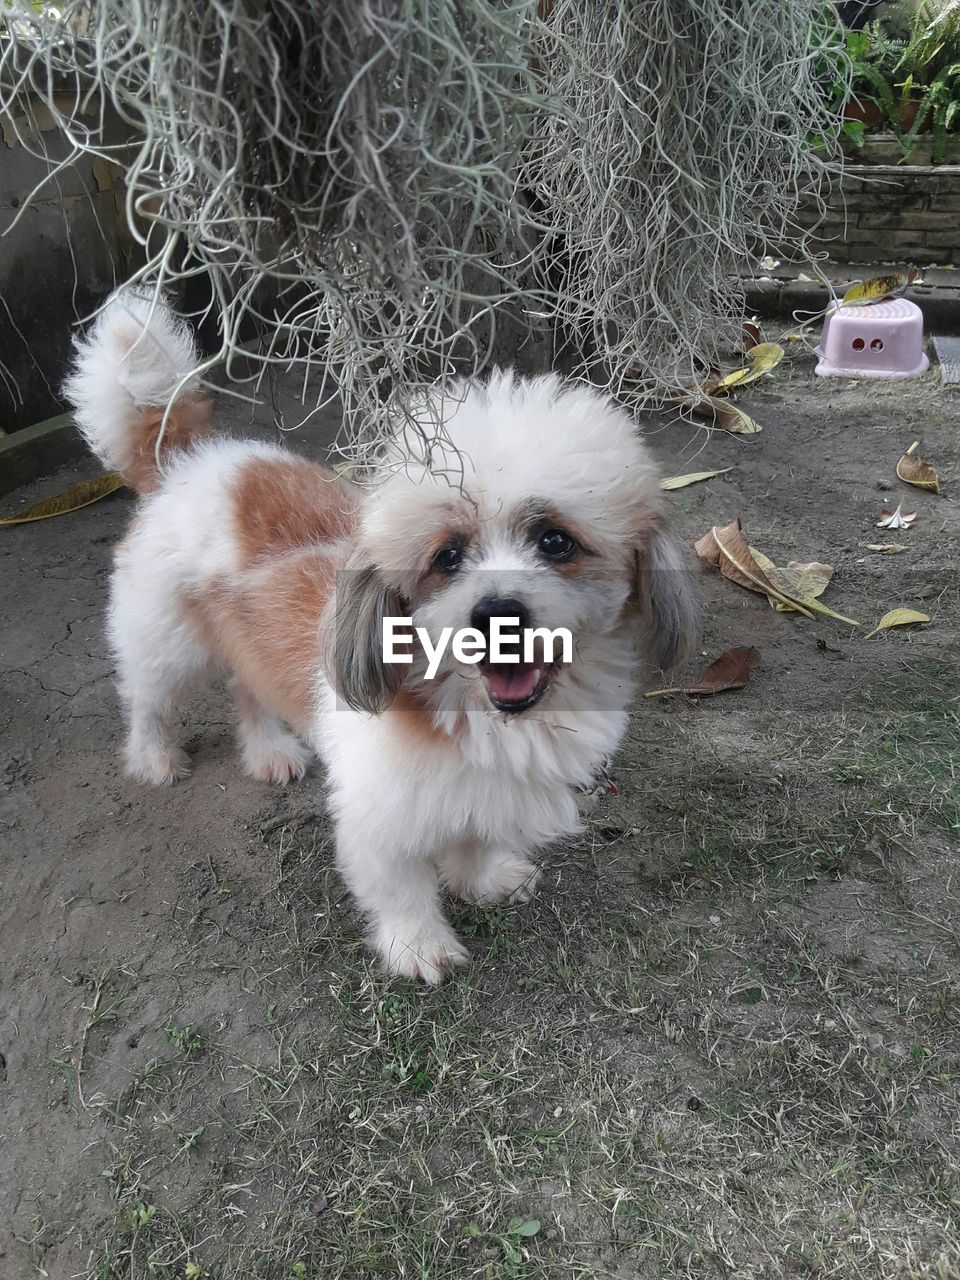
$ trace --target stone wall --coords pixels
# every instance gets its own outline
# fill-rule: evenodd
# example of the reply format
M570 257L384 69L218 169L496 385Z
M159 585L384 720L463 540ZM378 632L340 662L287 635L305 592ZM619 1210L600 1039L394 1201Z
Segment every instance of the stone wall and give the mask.
M24 97L15 118L0 114L0 234L0 276L0 426L7 434L61 412L58 389L70 357L71 341L75 328L130 271L138 251L127 230L121 169L111 163L88 159L61 168L55 179L28 200L50 168L44 154L56 161L67 159L70 149L41 100ZM122 125L107 118L107 142L117 142Z
M895 138L871 137L862 149L848 157L842 182L831 196L826 218L821 222L819 212L811 207L800 211L802 225L815 229L814 248L826 251L832 260L845 263L890 262L923 265L960 265L960 147L952 141L946 164L930 164L930 140L922 140L907 164L897 162L902 154Z

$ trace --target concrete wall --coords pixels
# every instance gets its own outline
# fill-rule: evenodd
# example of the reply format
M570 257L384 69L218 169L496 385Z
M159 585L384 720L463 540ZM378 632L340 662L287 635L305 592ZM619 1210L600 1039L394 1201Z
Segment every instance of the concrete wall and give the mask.
M0 114L0 234L0 272L0 428L9 433L61 412L58 387L67 365L74 326L89 314L116 283L129 275L137 251L126 229L120 171L116 166L87 158L66 168L23 208L28 196L50 170L44 154L56 162L66 158L70 148L41 101L26 98L16 119ZM122 125L107 120L107 140L120 141Z
M903 262L921 265L960 265L960 145L952 141L946 158L953 163L931 165L928 140L921 140L908 165L899 162L901 152L895 139L873 138L848 161L840 188L833 193L825 221L820 222L820 212L811 207L800 211L801 224L815 229L815 248L826 250L832 260L845 263Z

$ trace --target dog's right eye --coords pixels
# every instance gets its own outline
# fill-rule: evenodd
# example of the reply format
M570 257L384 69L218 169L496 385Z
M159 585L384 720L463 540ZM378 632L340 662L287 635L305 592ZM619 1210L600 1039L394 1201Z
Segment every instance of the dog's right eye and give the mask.
M463 557L462 547L451 545L440 549L433 557L433 568L443 573L453 573L460 567Z

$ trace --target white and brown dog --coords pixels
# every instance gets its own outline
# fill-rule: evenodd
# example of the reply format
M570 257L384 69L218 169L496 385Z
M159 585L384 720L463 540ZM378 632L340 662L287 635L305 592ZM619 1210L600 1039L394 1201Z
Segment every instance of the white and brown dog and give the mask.
M82 342L66 390L81 429L98 457L142 496L132 527L116 554L108 622L129 729L125 761L132 777L167 784L188 773L175 728L178 699L197 679L231 673L245 768L257 778L281 783L302 775L314 751L325 762L340 871L370 923L372 944L392 972L436 982L467 953L441 911L440 886L471 902L521 901L531 897L538 874L531 852L579 828L573 787L590 783L600 762L618 746L640 668L668 666L691 637L698 609L681 547L666 526L656 470L626 413L592 390L551 376L522 380L506 374L424 394L424 422L442 421L447 445L425 450L418 431L398 431L368 482L359 487L276 446L213 436L207 399L190 376L198 361L190 330L163 305L131 293L112 299ZM384 661L382 621L406 616L434 638L444 627L487 629L491 618L514 617L521 627L567 628L576 642L568 663L466 664L447 651L431 681L418 645L410 666Z

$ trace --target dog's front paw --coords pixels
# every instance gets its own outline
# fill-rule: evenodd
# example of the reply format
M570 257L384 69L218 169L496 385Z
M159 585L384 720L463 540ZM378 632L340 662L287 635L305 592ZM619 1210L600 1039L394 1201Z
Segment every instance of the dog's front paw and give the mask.
M443 850L437 863L442 885L462 900L474 905L517 904L530 901L534 895L541 872L539 867L522 853L505 849L491 849L465 842L460 842Z
M474 901L479 905L491 905L499 903L519 904L529 902L535 894L541 871L539 867L521 854L505 852L489 854L474 882Z
M187 777L190 771L189 759L185 752L179 748L158 748L147 751L127 751L125 759L125 767L127 774L138 782L154 785L171 785L178 780Z
M311 752L297 742L288 748L270 751L254 758L250 753L246 753L245 760L248 773L257 780L272 783L284 784L303 778L311 759Z
M435 986L456 966L466 965L469 954L452 929L443 924L425 928L412 925L397 926L389 922L377 926L375 946L389 972L394 975L416 980L420 979Z

